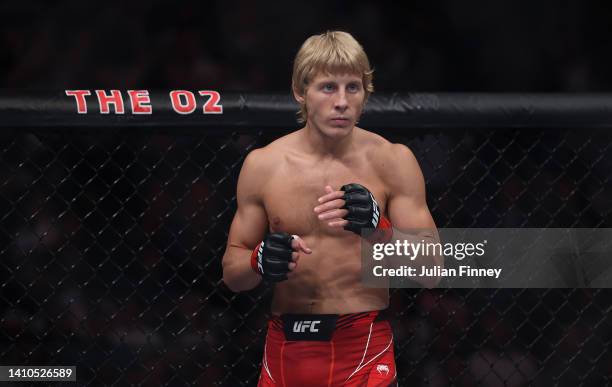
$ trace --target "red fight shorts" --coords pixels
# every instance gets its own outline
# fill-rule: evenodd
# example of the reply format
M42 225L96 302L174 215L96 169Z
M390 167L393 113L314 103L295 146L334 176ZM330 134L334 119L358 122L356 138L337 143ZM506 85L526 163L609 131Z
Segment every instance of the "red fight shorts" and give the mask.
M261 372L258 386L308 387L339 386L396 386L396 372L392 331L389 322L383 320L378 311L339 315L288 314L274 317L269 321Z

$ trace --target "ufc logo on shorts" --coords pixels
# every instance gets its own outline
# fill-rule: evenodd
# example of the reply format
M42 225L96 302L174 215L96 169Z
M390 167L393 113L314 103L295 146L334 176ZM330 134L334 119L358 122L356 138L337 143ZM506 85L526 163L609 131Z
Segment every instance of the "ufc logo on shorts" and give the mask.
M293 326L293 332L298 333L303 333L307 330L314 333L319 332L319 328L314 327L322 321L319 320L315 320L313 321L307 320L303 321L296 321Z

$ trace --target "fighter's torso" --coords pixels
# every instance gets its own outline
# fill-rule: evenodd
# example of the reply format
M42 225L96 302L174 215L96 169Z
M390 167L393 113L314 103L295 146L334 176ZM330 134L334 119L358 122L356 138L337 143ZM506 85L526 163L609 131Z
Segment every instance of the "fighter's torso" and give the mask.
M316 158L290 148L279 157L273 172L268 176L261 176L266 182L263 193L263 202L268 218L271 232L283 232L299 235L313 251L311 255L301 254L294 278L276 285L272 307L272 313L347 313L386 308L388 290L364 288L361 284L361 241L358 236L341 228L334 228L327 225L327 221L319 220L313 209L318 204L317 199L325 194L326 184L337 190L344 184L357 183L364 185L374 194L381 209L385 212L387 201L386 187L369 158L373 150L372 148L350 153L341 159L331 158Z

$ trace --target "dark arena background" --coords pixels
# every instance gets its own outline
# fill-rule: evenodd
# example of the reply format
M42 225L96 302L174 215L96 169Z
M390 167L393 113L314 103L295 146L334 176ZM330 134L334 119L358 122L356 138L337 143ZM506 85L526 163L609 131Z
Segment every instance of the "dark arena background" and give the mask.
M247 153L298 127L289 91L293 56L306 36L330 29L348 30L362 43L374 66L376 90L360 125L413 149L425 176L428 203L438 227L612 228L612 113L611 34L612 5L602 2L507 1L446 2L396 5L390 2L345 1L304 3L229 1L172 4L168 2L89 3L72 1L24 1L0 4L0 128L0 365L76 365L78 385L255 386L260 369L271 290L266 287L235 295L222 283L221 262L229 227L235 208L236 179ZM608 386L612 377L612 294L609 289L584 288L585 278L578 273L568 289L400 289L393 291L390 308L400 386ZM100 115L95 105L87 116L77 114L64 89L148 89L153 96L166 96L169 89L220 91L223 115L193 114L182 116L162 108L151 115Z

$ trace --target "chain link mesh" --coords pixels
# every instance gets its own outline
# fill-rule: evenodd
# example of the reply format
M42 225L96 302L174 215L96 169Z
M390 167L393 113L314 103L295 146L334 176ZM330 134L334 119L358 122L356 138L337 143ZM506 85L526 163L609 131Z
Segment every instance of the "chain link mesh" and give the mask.
M0 363L7 365L76 365L79 385L192 385L255 386L259 373L270 293L265 287L236 296L222 284L221 259L235 206L236 181L245 154L282 134L232 132L225 135L171 135L152 132L129 134L119 130L95 133L29 132L3 134L0 141ZM391 301L400 385L574 386L607 384L612 376L611 338L611 295L608 289L476 289L418 290L394 290ZM379 132L392 141L407 144L414 151L426 177L429 207L439 227L612 227L612 135L597 130L455 130Z

